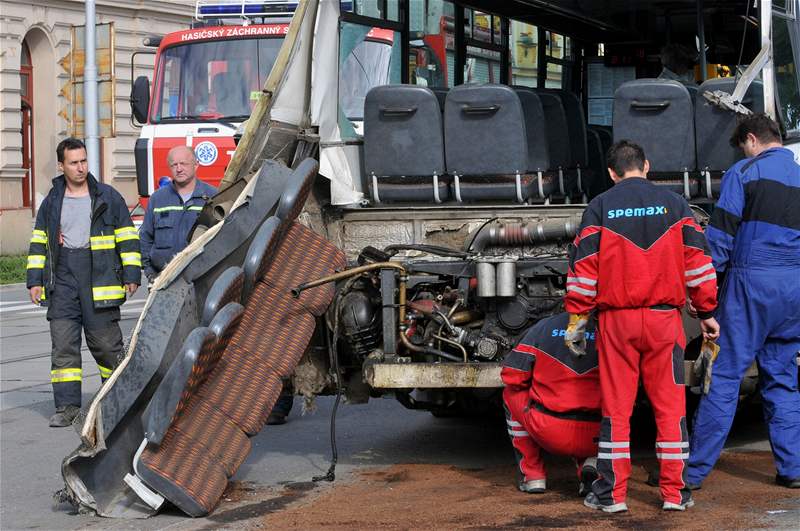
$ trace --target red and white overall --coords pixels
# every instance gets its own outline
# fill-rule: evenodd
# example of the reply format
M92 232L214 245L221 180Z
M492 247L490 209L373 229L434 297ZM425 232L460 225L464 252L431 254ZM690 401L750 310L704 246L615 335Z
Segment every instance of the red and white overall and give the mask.
M555 455L574 457L579 472L584 460L597 454L597 441L600 417L600 396L597 353L595 347L595 332L592 325L587 330L587 355L579 358L572 355L564 343L564 336L569 316L565 312L542 320L530 329L517 347L504 358L501 376L505 386L503 394L507 424L523 481L540 480L546 477L542 450Z
M609 506L625 502L628 478L631 470L629 434L629 422L637 392L640 378L654 410L657 429L656 454L661 465L660 488L663 501L681 504L691 499L685 478L689 447L685 411L683 360L685 340L680 311L686 301L686 292L702 318L715 309L717 290L716 277L705 237L684 198L641 178L632 177L622 180L611 189L592 200L585 211L570 260L565 307L570 314L586 314L595 308L599 310L598 341L602 410L598 457L599 480L594 483L593 490L603 505Z

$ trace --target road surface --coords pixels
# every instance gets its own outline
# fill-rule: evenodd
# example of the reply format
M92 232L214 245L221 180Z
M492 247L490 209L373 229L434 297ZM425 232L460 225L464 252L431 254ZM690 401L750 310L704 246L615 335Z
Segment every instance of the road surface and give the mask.
M299 399L286 426L267 426L252 442L252 451L217 510L207 519L189 519L173 509L146 520L125 521L73 514L70 506L54 502L53 494L62 487L59 463L80 442L73 428L51 429L46 423L53 410L49 374L50 339L43 309L30 305L24 285L0 286L0 529L217 529L222 527L331 528L341 529L365 527L397 528L420 527L421 521L409 519L413 514L426 515L423 527L453 528L457 527L512 528L523 526L572 527L595 524L596 514L583 510L578 500L571 498L572 481L568 463L556 461L553 467L552 493L536 506L536 511L576 513L567 519L520 519L519 511L533 506L530 498L521 498L514 488L512 453L502 422L495 419L437 419L424 412L408 411L391 399L376 399L365 405L342 405L337 422L340 462L335 483L311 483L311 477L326 473L330 459L329 426L332 398L319 398L316 412L301 416ZM784 491L771 491L768 445L762 423L756 418L737 427L726 455L731 455L733 480L721 474L719 482L738 481L744 492L763 494L747 512L747 521L770 527L797 528L800 521L800 500L780 498ZM128 337L143 306L146 295L142 289L121 309L123 334ZM88 351L84 351L84 406L100 386L99 375ZM724 493L710 487L698 493L698 509ZM483 496L488 500L511 500L513 508L497 503L478 506L472 496ZM710 523L724 528L734 527L726 513ZM652 454L652 442L640 443L639 456ZM656 491L643 486L639 476L636 488L655 499ZM641 514L647 503L633 502L632 512ZM652 525L650 520L621 520L628 527L634 523ZM741 468L740 458L760 468ZM336 514L336 508L351 516ZM484 511L488 519L481 525Z

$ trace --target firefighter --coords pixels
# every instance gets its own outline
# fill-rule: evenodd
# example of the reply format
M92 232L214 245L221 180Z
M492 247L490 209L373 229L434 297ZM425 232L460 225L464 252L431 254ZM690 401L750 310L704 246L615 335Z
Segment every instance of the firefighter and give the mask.
M574 354L583 356L588 313L598 309L598 344L602 410L597 460L600 477L584 500L586 506L608 512L626 511L627 482L630 472L629 422L637 392L640 376L655 413L657 429L656 452L660 467L660 488L664 510L684 510L694 504L683 477L689 448L685 414L683 355L685 342L680 309L685 305L687 288L692 304L699 314L704 335L710 339L717 336L719 328L711 313L716 304L716 278L703 232L696 222L686 201L680 196L646 180L649 164L641 147L624 140L613 145L608 152L609 173L616 186L591 201L586 210L571 253L565 306L570 315L565 341Z
M723 176L721 194L707 231L715 269L724 278L717 315L722 329L708 393L702 397L695 417L687 482L698 489L716 462L729 432L737 405L741 379L754 360L758 363L763 408L777 469L776 483L785 487L800 488L800 397L798 391L797 353L800 349L800 187L800 169L791 150L782 147L779 126L763 113L742 119L732 134L731 144L742 149L748 158L736 164Z
M144 270L146 277L152 282L173 257L187 246L189 234L200 212L208 199L217 192L216 188L198 179L196 175L198 163L194 152L190 147L182 145L172 148L168 153L167 160L172 178L171 183L162 185L150 198L140 231Z
M138 235L129 215L125 201L111 186L98 182L88 170L85 145L79 139L68 138L57 144L58 169L64 173L55 178L51 189L39 208L31 240L27 266L27 284L33 304L46 304L52 342L51 375L56 412L50 419L50 427L69 426L80 411L82 371L81 364L81 332L83 328L88 347L98 365L101 378L104 382L116 367L122 352L123 341L119 324L120 314L119 306L138 289L141 277L141 259Z
M505 357L501 374L505 386L503 394L507 425L517 460L520 478L518 484L519 490L529 493L544 493L546 488L546 477L542 449L552 454L570 456L575 460L580 481L579 494L584 497L597 475L596 460L600 415L600 393L594 324L590 323L586 330L587 350L586 356L576 357L565 347L564 338L569 316L565 312L541 320L528 331L518 346Z

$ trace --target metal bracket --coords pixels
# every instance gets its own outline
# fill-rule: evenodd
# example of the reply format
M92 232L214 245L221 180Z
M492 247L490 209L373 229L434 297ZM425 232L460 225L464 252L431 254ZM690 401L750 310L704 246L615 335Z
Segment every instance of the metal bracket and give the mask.
M460 184L459 175L456 173L453 174L454 180L454 191L457 202L461 203L463 201L461 197Z

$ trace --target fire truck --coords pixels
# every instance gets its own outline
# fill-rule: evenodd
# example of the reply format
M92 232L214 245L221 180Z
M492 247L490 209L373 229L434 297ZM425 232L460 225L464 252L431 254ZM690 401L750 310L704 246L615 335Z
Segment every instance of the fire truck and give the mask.
M206 182L216 186L223 176L235 149L234 134L242 122L248 118L257 101L264 83L274 63L288 29L288 24L297 2L238 0L197 0L193 27L162 36L145 38L144 45L156 48L153 82L146 76L137 77L133 84L130 99L133 116L141 126L141 133L135 144L135 160L140 204L145 207L147 199L159 186L159 182L170 175L166 159L168 151L175 146L184 144L193 148L199 164L197 176Z

